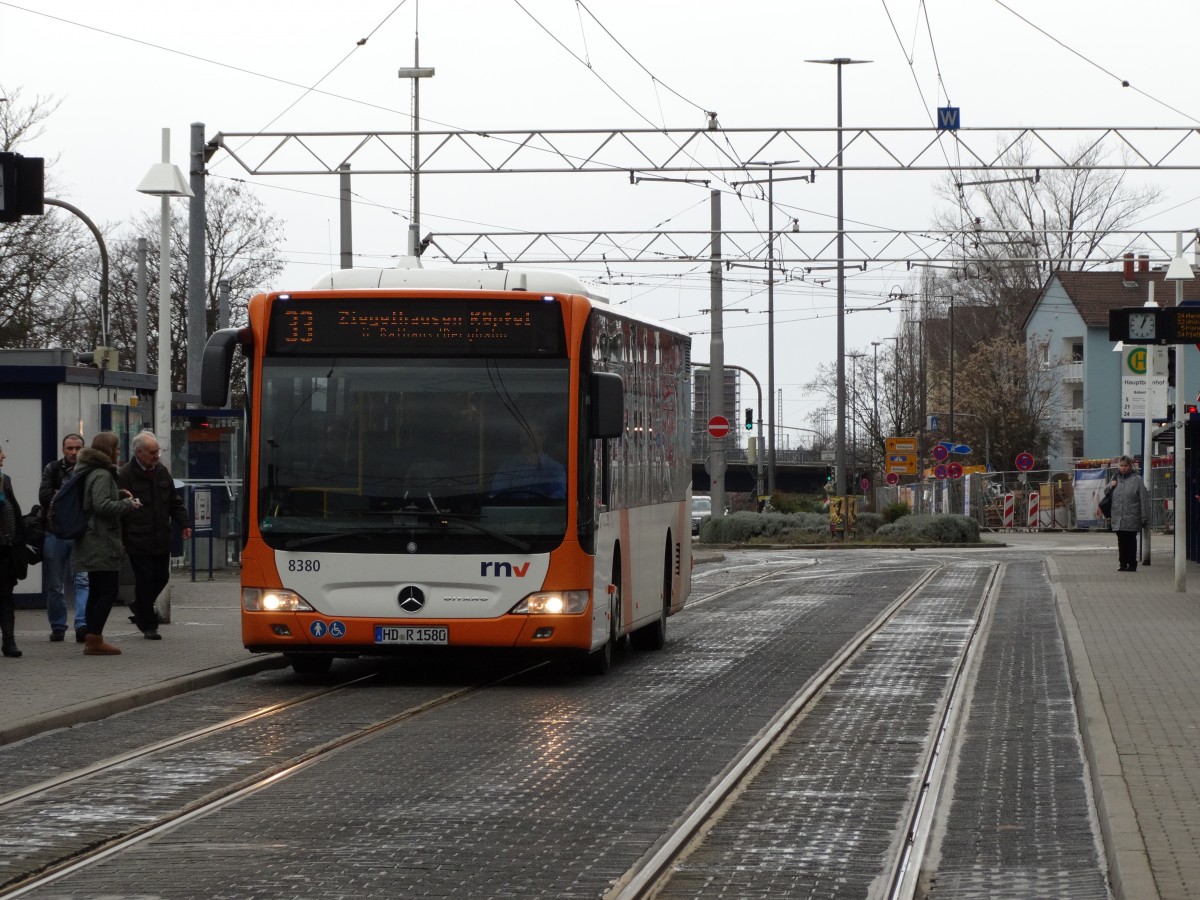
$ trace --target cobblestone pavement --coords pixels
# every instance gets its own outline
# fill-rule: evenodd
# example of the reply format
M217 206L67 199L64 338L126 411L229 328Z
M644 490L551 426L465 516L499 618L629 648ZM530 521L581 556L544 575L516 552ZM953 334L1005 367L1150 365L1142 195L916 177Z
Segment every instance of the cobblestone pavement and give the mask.
M0 658L0 684L0 745L50 729L90 721L269 665L282 665L282 660L270 656L252 657L240 643L238 573L218 572L211 582L201 573L193 583L188 573L173 573L171 585L170 623L161 626L162 641L145 641L122 605L113 608L105 630L106 639L124 651L118 657L85 657L70 630L64 642L49 642L50 629L44 610L17 610L15 639L24 656L18 659Z
M1046 554L1046 568L1058 596L1058 609L1116 897L1181 899L1200 895L1200 621L1200 564L1186 565L1187 592L1176 592L1170 536L1154 536L1154 562L1132 574L1117 573L1115 539L1111 534L1054 534L988 536L1006 547L954 553ZM20 660L0 659L0 744L50 729L97 718L279 661L273 657L250 657L240 644L237 583L229 577L193 582L176 572L172 585L172 624L163 627L163 642L143 641L118 607L105 635L125 651L123 657L82 657L81 647L71 641L50 644L44 611L18 611L17 640L25 655ZM699 558L719 558L722 552L704 549Z

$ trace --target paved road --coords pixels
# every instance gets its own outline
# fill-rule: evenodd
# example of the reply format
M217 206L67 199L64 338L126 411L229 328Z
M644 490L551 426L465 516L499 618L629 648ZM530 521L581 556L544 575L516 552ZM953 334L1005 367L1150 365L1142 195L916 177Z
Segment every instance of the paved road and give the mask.
M940 555L1044 553L1058 604L1116 897L1181 898L1200 896L1200 564L1187 564L1187 592L1175 592L1171 537L1155 536L1154 564L1131 574L1117 573L1115 539L1109 534L1053 534L994 535L983 550L915 551ZM250 657L240 646L237 584L230 577L195 583L177 575L172 584L172 623L162 629L165 641L145 642L117 609L106 636L126 652L118 658L83 657L76 643L50 644L44 612L18 611L17 640L26 655L20 660L0 659L0 743L8 743L39 732L96 718L280 661L272 657ZM700 559L719 559L721 552L697 548Z

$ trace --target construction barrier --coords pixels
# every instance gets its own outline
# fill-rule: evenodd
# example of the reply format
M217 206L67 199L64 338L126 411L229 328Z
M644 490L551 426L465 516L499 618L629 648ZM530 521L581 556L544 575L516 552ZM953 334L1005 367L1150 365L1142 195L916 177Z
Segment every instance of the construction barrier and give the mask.
M1012 492L1004 494L1003 498L1002 527L1011 529L1014 525L1015 511L1015 496Z
M1027 523L1029 528L1034 529L1038 528L1040 523L1040 493L1036 491L1031 491L1028 496L1028 510Z

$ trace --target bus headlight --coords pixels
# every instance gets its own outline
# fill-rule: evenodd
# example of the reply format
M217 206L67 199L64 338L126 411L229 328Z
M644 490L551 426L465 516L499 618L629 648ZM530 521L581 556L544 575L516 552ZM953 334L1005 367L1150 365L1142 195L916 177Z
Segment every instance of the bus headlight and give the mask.
M581 614L587 609L590 591L556 591L554 592L540 592L529 594L518 603L509 613L514 614L536 615L541 614Z
M313 607L298 594L294 591L279 589L268 589L242 588L242 600L244 609L248 611L283 611L287 612L306 611L313 611Z

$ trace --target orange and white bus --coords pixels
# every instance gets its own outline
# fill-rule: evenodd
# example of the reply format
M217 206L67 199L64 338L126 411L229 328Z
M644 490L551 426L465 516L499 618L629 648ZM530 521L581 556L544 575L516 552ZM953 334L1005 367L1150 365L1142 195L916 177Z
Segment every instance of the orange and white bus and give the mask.
M247 448L243 477L242 634L249 651L283 651L298 672L322 672L339 656L401 653L417 645L504 647L567 652L583 670L606 671L615 645L628 634L635 648L660 649L665 639L667 617L683 608L690 590L690 340L685 334L613 308L571 276L542 272L395 269L335 271L311 291L258 295L249 302L247 326L216 332L205 349L201 392L206 405L226 405L235 348L246 356Z

